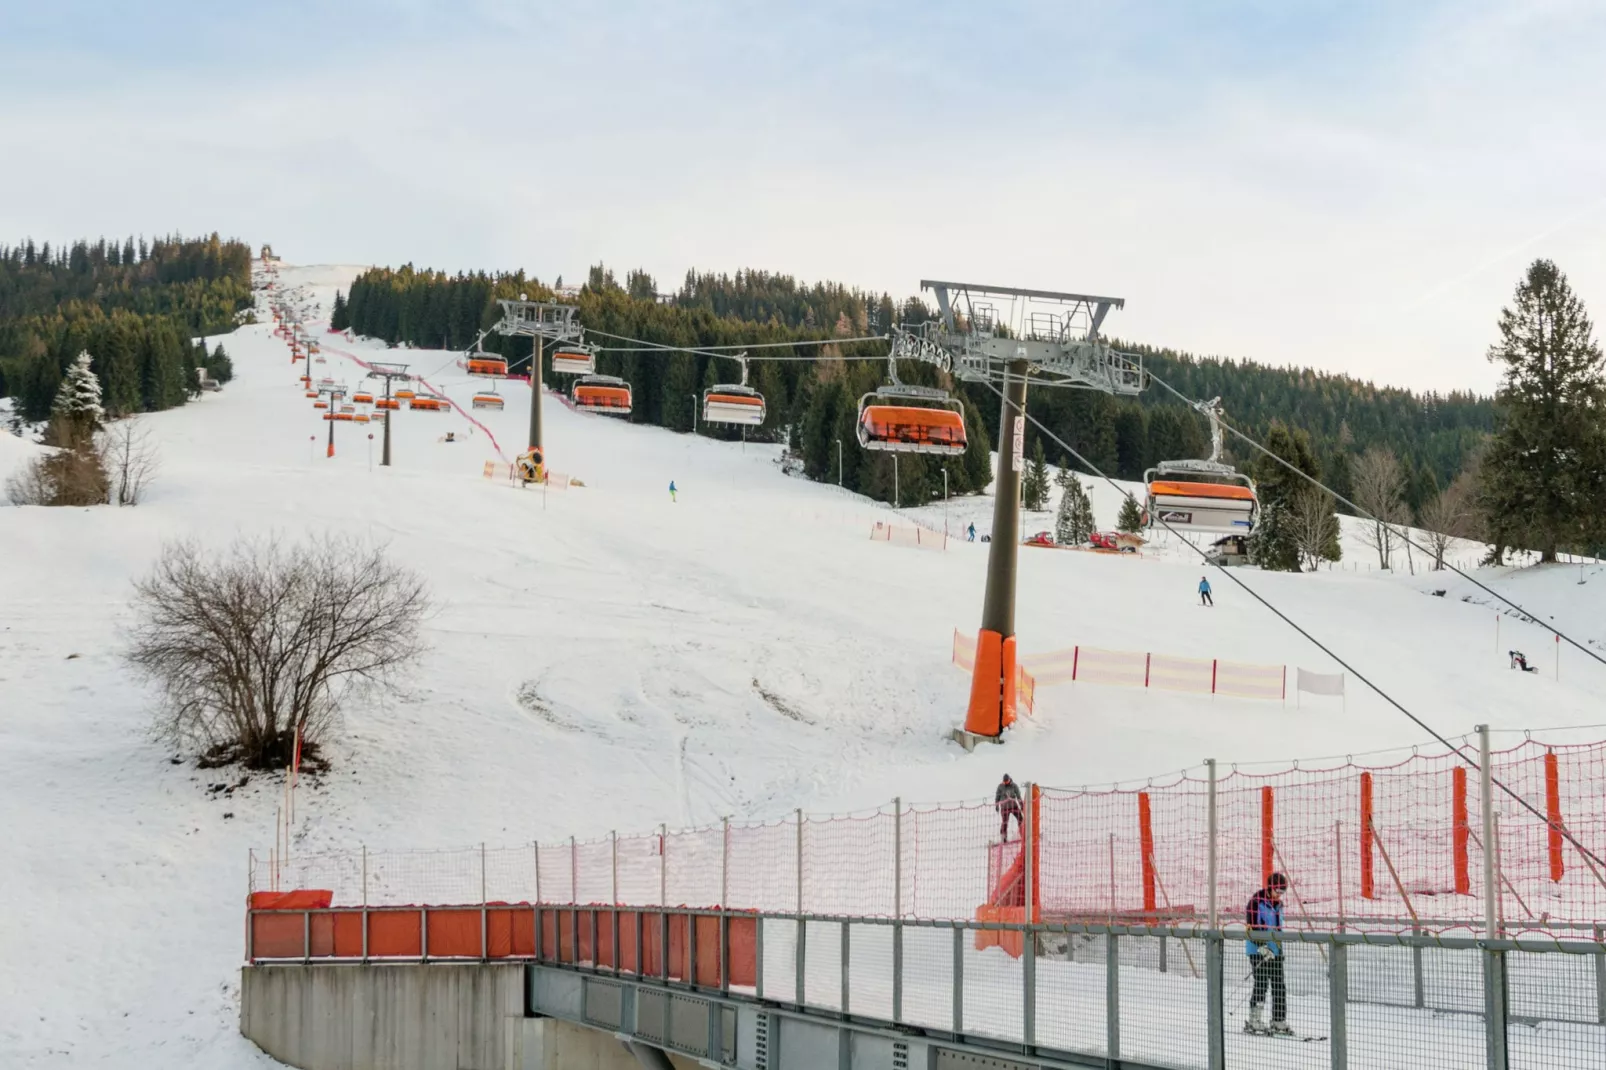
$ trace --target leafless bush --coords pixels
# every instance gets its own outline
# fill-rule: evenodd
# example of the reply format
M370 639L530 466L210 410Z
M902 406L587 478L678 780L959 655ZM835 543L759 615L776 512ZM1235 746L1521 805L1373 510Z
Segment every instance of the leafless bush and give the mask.
M323 536L290 547L276 539L239 539L225 551L208 553L191 541L165 545L152 573L136 583L136 620L127 657L132 665L162 688L164 700L155 720L159 734L180 750L203 753L212 763L234 760L253 768L278 768L288 759L298 726L304 743L316 744L350 693L374 688L393 689L424 648L418 633L430 605L422 577L389 563L382 548L341 536Z
M1401 539L1401 533L1393 525L1409 523L1409 513L1403 499L1405 487L1404 473L1392 451L1381 447L1372 447L1359 457L1351 470L1355 503L1374 517L1362 530L1362 538L1379 553L1380 568L1390 569L1395 543Z
M1434 557L1433 569L1438 571L1444 569L1444 558L1452 538L1476 539L1478 535L1478 521L1475 497L1475 487L1471 476L1464 471L1449 487L1424 505L1421 511L1421 522L1428 532L1427 538Z
M145 491L160 469L160 456L147 428L137 418L127 418L114 423L102 433L97 444L108 479L108 496L120 506L138 505Z
M108 498L108 481L100 456L93 448L61 448L31 459L6 480L6 496L14 505L85 506L107 503Z
M1295 542L1301 559L1307 569L1315 572L1322 560L1338 558L1339 521L1334 511L1335 499L1330 493L1314 487L1306 487L1296 492L1292 514L1292 524Z

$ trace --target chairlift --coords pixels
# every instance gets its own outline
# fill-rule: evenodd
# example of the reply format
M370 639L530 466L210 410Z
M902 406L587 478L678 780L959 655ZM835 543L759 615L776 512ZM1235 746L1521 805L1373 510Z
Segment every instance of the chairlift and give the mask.
M942 389L901 383L897 375L895 358L889 357L889 384L860 398L856 437L863 449L943 455L963 455L968 443L964 423L962 402Z
M706 423L748 426L762 425L766 417L765 399L757 390L747 385L747 358L745 352L734 357L741 367L741 382L737 384L717 384L705 390L703 396L702 419Z
M378 397L375 401L375 407L379 410L397 410L401 407L398 399L394 397Z
M449 407L445 400L434 395L425 393L426 394L416 394L409 400L409 409L413 410L434 411L446 411Z
M314 399L320 396L318 391L314 390L305 390L305 396L310 399Z
M491 378L506 378L508 374L508 361L500 355L487 353L480 348L481 339L476 339L474 349L466 354L463 366L468 375L472 377Z
M393 398L401 400L412 400L415 396L415 391L407 387L397 388L393 393Z
M372 404L374 401L374 397L371 393L363 391L354 392L353 401L358 404Z
M1218 532L1250 534L1258 520L1258 498L1252 479L1220 460L1222 449L1220 397L1193 406L1206 417L1211 427L1212 449L1209 460L1162 461L1144 473L1147 495L1144 523L1151 528L1159 524L1179 532Z
M576 345L563 345L552 352L552 370L555 374L594 375L596 368L595 351L588 347Z
M354 422L361 423L367 423L371 422L371 415L364 413L359 413L354 415Z
M577 409L615 416L629 416L632 406L632 392L630 384L615 376L591 375L576 381L571 393L572 401Z
M355 413L355 406L352 404L342 404L339 411L343 413Z
M473 395L471 403L473 409L486 409L501 410L504 406L504 399L493 389L481 392L477 392Z
M320 398L320 399L314 402L313 407L316 410L326 410L330 407L328 402Z

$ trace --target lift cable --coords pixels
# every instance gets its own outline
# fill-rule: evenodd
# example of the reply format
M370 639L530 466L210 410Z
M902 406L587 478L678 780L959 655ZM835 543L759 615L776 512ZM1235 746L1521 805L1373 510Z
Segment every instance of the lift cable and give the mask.
M1320 640L1288 616L1223 565L1215 564L1214 568L1286 624L1357 678L1371 690L1476 771L1482 771L1480 766L1445 737ZM986 385L1049 439L1123 496L1135 502L1135 497L1023 408L1011 402L997 386L988 380ZM1588 860L1606 870L1606 862L1583 844L1564 826L1552 822L1548 816L1494 776L1490 770L1491 783L1549 827L1554 828ZM1163 520L1156 521L1201 557L1207 566L1212 565L1206 552L1182 536Z
M1262 454L1355 511L1359 516L1385 527L1403 541L1434 558L1432 550L1409 537L1404 526L1396 527L1381 520L1373 514L1270 450L1254 439L1233 427L1222 417L1221 426ZM1529 620L1539 622L1539 617L1450 562L1444 562L1445 567ZM1551 624L1545 624L1553 634L1601 664L1606 665L1605 658ZM1150 372L1149 378L1191 407L1195 407L1195 403L1162 379Z

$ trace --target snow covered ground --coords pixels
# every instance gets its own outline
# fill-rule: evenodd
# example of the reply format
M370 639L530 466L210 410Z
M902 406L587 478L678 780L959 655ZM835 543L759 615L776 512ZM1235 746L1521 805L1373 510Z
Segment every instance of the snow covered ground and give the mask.
M371 536L428 577L439 607L406 697L350 708L329 748L334 770L302 791L294 849L501 844L779 813L988 795L1002 772L1058 786L1146 777L1214 757L1241 762L1357 752L1421 742L1421 732L1372 696L1351 692L1346 710L1087 687L1046 688L1008 746L963 754L942 736L961 719L969 681L949 664L951 631L976 629L987 547L956 542L940 553L869 541L870 526L895 512L780 472L776 447L722 443L572 412L550 397L545 408L549 463L586 486L547 495L481 477L482 463L521 444L529 389L503 382L504 412L402 413L395 418L394 467L379 468L368 425L336 424L336 457L324 457L326 427L301 392L285 345L258 324L226 337L237 378L223 392L148 418L165 462L147 502L134 509L0 508L0 818L9 832L0 928L0 1066L274 1065L235 1033L247 849L271 844L280 780L174 764L149 735L151 697L119 662L131 580L147 570L164 541L332 531ZM1552 654L1549 632L1507 616L1498 648L1484 596L1436 578L1339 571L1285 576L1246 571L1245 579L1448 733L1480 723L1527 729L1600 722L1601 667L1563 649L1559 679L1508 672L1503 646ZM1023 652L1083 644L1330 669L1327 659L1256 604L1220 581L1213 611L1194 604L1199 566L1169 551L1140 558L1023 549L1017 621ZM1498 574L1502 588L1602 643L1606 575L1564 566ZM408 361L467 410L475 387L445 354L328 337L318 374L359 381L354 356ZM281 280L324 308L358 269L284 267ZM0 479L33 448L0 434ZM990 516L990 498L950 502L951 519ZM1100 523L1114 519L1114 492L1092 488Z

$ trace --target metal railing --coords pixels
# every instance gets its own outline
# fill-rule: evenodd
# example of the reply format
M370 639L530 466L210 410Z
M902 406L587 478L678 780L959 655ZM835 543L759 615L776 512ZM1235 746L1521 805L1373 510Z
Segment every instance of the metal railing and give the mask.
M248 945L247 957L257 963L502 961L530 962L925 1035L965 1046L1050 1061L1197 1070L1237 1067L1507 1067L1606 1068L1606 943L1556 938L1501 939L1347 931L1290 931L1253 937L1253 944L1277 941L1292 1038L1280 1039L1243 1032L1256 984L1245 933L1185 925L1017 924L644 907L534 904L455 907L378 907L251 911L249 934L271 917L280 931L274 955ZM370 955L369 929L388 925L393 940L398 919L417 918L418 947L405 954ZM431 931L445 931L436 914L455 916L455 946L432 948ZM361 945L337 946L340 916L361 930ZM1274 1017L1276 992L1269 984L1263 1014ZM492 930L505 923L511 939L499 941ZM284 936L300 932L299 947L286 947Z

